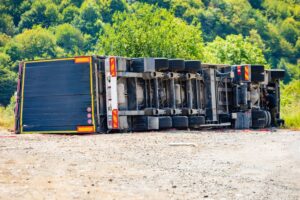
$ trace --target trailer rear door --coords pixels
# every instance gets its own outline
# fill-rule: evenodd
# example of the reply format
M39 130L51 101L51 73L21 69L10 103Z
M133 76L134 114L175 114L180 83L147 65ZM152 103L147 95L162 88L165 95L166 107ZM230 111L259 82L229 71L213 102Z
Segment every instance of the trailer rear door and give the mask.
M43 133L65 133L88 132L95 132L94 108L93 95L92 57L78 57L74 58L60 59L25 62L23 66L21 100L20 123L20 127L21 133L32 133L36 132Z

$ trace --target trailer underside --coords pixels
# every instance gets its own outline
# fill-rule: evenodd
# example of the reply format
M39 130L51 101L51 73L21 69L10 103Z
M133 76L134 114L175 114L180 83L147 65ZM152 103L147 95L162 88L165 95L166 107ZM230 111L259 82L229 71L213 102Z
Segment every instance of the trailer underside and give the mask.
M236 129L261 128L279 125L284 122L280 118L280 95L279 80L283 78L285 71L277 70L265 70L263 65L236 65L232 66L226 65L204 64L197 60L168 59L164 58L129 58L110 56L83 56L74 58L32 61L20 63L16 110L16 133L69 133L92 132L115 132L178 129L213 127L231 127ZM270 105L270 99L275 101Z

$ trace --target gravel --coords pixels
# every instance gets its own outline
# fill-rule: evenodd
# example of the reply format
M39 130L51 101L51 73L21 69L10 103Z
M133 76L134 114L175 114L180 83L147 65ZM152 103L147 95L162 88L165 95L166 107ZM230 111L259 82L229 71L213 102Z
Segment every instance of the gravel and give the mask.
M204 131L177 131L142 133L85 135L51 135L47 134L25 135L16 135L0 130L0 199L106 199L296 199L300 199L300 131L283 130L243 131L230 130Z

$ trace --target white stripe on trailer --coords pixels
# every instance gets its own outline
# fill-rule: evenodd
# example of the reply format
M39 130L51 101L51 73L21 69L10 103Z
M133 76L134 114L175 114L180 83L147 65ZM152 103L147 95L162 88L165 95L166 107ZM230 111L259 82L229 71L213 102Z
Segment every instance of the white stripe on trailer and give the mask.
M106 99L107 105L106 103L107 111L107 125L108 129L115 129L119 128L115 126L114 128L113 123L113 110L118 110L118 104L117 85L117 75L116 73L115 76L112 76L111 71L111 58L114 58L115 60L115 69L117 74L117 57L107 57L105 61L105 73L106 93Z

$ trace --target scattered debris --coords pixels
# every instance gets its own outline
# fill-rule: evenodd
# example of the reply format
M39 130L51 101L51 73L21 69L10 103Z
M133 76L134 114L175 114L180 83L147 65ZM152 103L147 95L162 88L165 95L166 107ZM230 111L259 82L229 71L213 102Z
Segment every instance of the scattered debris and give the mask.
M197 145L193 143L170 143L169 146L189 146L196 147Z

